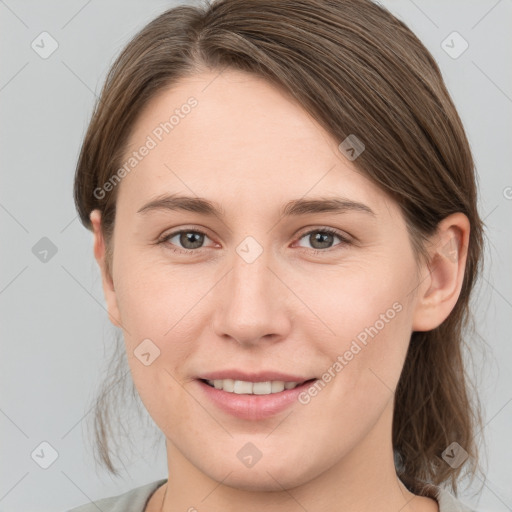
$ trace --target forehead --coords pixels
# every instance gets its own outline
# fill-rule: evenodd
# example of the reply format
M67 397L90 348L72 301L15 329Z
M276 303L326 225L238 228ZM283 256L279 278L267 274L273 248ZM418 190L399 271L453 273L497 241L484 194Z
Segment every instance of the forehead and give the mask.
M235 193L240 205L248 206L248 202L257 200L259 204L304 196L309 193L322 194L333 192L376 205L386 200L382 192L353 165L338 149L339 142L328 133L283 90L254 75L237 71L203 73L191 76L160 92L149 101L137 120L130 137L124 161L145 145L152 147L123 180L121 189L127 189L122 195L131 202L139 201L164 192L185 192L213 198L218 202L233 201Z
M155 130L157 140L159 130L163 130L162 139L155 142L169 150L197 157L214 152L219 156L238 157L245 160L259 160L267 156L287 155L291 152L297 156L319 151L319 143L325 144L325 135L312 118L283 91L259 77L239 71L225 71L221 73L203 73L188 77L161 91L149 101L136 123L130 142L133 147ZM171 127L165 124L175 114ZM251 152L258 148L257 155ZM187 105L192 101L193 107Z

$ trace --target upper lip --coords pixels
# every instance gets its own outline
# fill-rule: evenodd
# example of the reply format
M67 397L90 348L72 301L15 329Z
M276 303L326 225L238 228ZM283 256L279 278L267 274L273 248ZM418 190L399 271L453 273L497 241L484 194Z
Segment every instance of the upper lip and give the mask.
M280 381L302 383L312 379L315 377L307 377L282 373L282 372L271 371L259 372L245 372L235 369L226 369L226 370L204 373L198 377L199 379L212 380L218 380L229 379L253 382Z

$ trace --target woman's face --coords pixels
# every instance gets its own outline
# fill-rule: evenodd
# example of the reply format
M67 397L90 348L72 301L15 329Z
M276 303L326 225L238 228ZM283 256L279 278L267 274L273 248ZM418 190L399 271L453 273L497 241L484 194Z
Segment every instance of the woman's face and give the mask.
M335 140L284 94L261 79L237 71L199 74L154 97L136 123L125 160L128 169L119 186L114 236L113 288L106 290L110 313L121 322L133 379L146 408L167 439L168 451L216 481L247 489L273 489L305 483L337 464L373 464L384 446L391 448L390 436L394 391L400 376L415 318L418 270L399 206L355 169L354 164L338 147L341 141ZM238 394L214 389L199 380L217 371L243 381L237 371L262 382L269 378L255 373L281 372L283 381L318 379L313 389L309 383L297 390L265 395ZM163 202L159 206L143 208L155 200L170 196L191 198L188 209ZM344 208L322 211L319 201L350 201ZM201 198L218 208L218 217L203 207L189 206ZM373 142L362 133L354 134L367 146Z

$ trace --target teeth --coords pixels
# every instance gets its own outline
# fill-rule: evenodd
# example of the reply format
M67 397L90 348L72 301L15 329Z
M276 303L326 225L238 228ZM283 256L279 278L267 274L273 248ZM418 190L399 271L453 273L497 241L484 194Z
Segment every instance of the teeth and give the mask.
M209 384L217 389L237 394L247 394L266 395L280 392L286 389L292 389L301 384L300 382L269 381L263 382L252 382L229 379L217 379L215 380L207 380L208 384Z

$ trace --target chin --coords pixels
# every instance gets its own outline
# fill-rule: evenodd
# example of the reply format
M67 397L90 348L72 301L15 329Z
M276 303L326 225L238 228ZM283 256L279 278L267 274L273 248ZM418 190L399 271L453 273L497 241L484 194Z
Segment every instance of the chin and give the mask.
M270 464L265 464L262 458L257 464L251 468L243 468L224 466L222 471L218 474L218 466L213 474L209 474L210 478L220 482L225 486L245 491L262 492L268 492L283 491L283 489L292 489L306 483L316 476L312 473L312 469L306 470L300 470L297 465L291 464L292 467L281 464L277 467ZM230 474L227 478L225 474Z
M282 491L283 488L287 489L297 486L293 484L289 485L288 480L284 480L282 474L275 474L271 471L262 475L253 475L250 471L244 472L245 471L239 472L233 472L233 473L221 483L234 489L256 492L269 492Z

